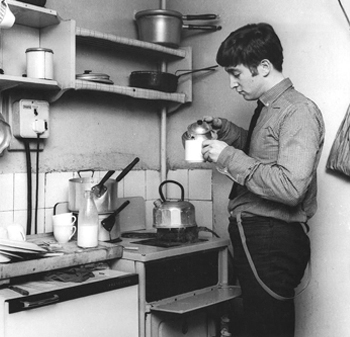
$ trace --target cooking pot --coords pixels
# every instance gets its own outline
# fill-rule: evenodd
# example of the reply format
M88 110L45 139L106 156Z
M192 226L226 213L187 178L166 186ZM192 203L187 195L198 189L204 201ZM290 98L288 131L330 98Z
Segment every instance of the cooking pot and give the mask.
M99 183L99 180L94 177L94 170L90 169L87 169L78 171L79 178L73 178L69 180L69 184L68 207L70 211L75 212L79 212L80 206L84 200L84 194L86 190L91 190L91 188ZM118 195L118 182L124 178L131 170L136 164L139 160L138 156L136 159L125 168L122 171L117 177L116 179L108 179L103 185L108 189L100 197L96 197L94 200L99 214L111 213L115 211ZM80 172L91 172L91 177L82 177Z
M160 229L172 229L177 228L196 227L197 225L195 219L195 207L189 202L184 201L184 189L182 185L178 182L173 180L165 180L160 184L159 188L159 192L161 199L159 199L154 202L153 217L153 227ZM180 187L181 191L181 199L177 201L170 201L165 199L162 189L164 185L169 183L173 183Z
M181 76L197 72L204 71L212 71L219 66L215 65L214 66L203 68L185 72L177 76L176 73L183 70L178 70L173 74L165 72L155 71L136 71L132 72L129 78L129 84L131 87L135 87L155 90L172 93L172 92L176 92L178 85L178 81Z
M138 36L140 40L162 45L173 48L178 48L180 44L182 29L196 29L212 31L220 30L222 26L208 25L187 25L183 24L183 20L213 20L218 18L218 16L214 14L190 15L183 15L177 11L161 9L154 9L150 10L144 10L136 13L135 17L138 29Z

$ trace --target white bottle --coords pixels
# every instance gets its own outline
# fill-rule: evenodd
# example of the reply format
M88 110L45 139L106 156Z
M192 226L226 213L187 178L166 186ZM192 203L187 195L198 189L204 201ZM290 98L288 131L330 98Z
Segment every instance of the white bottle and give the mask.
M78 225L77 246L84 248L89 248L98 246L98 240L99 220L98 211L94 201L93 196L91 190L86 190L84 194L84 202L79 210L78 221Z

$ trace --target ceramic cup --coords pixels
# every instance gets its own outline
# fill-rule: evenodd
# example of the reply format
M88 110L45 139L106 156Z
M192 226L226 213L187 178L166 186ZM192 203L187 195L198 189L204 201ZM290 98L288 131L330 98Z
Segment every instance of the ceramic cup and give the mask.
M68 225L72 226L75 223L76 219L76 218L72 212L64 213L53 215L52 220L53 218L53 225L63 225L67 226Z
M8 239L8 233L6 228L2 227L0 227L0 239Z
M202 153L202 145L203 139L194 140L196 139L192 140L186 140L185 143L185 160L189 162L204 162L204 159Z
M8 239L18 241L26 241L26 236L24 228L21 225L17 224L11 224L6 227L8 236Z
M15 17L9 8L7 3L6 0L0 0L0 28L4 29L8 29L12 27L15 21Z
M53 230L54 237L58 243L66 243L72 238L76 231L76 227L72 225L74 224L68 225L61 225L63 224L55 225L54 223Z

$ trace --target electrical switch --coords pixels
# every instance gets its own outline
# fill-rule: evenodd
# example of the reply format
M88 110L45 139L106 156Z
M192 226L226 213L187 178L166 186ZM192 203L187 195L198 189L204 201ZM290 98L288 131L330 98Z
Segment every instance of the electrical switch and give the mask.
M49 103L45 101L37 100L22 99L14 103L12 111L12 129L13 133L16 138L38 138L38 136L41 138L49 138Z

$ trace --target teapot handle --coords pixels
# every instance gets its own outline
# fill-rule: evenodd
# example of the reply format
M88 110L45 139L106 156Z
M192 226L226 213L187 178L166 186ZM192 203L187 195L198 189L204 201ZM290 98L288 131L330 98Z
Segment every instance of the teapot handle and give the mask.
M159 187L159 193L161 198L163 202L166 202L166 200L163 193L162 189L163 185L167 184L168 183L173 183L179 186L181 190L181 201L184 201L184 189L182 185L178 182L173 180L166 180L162 182Z

